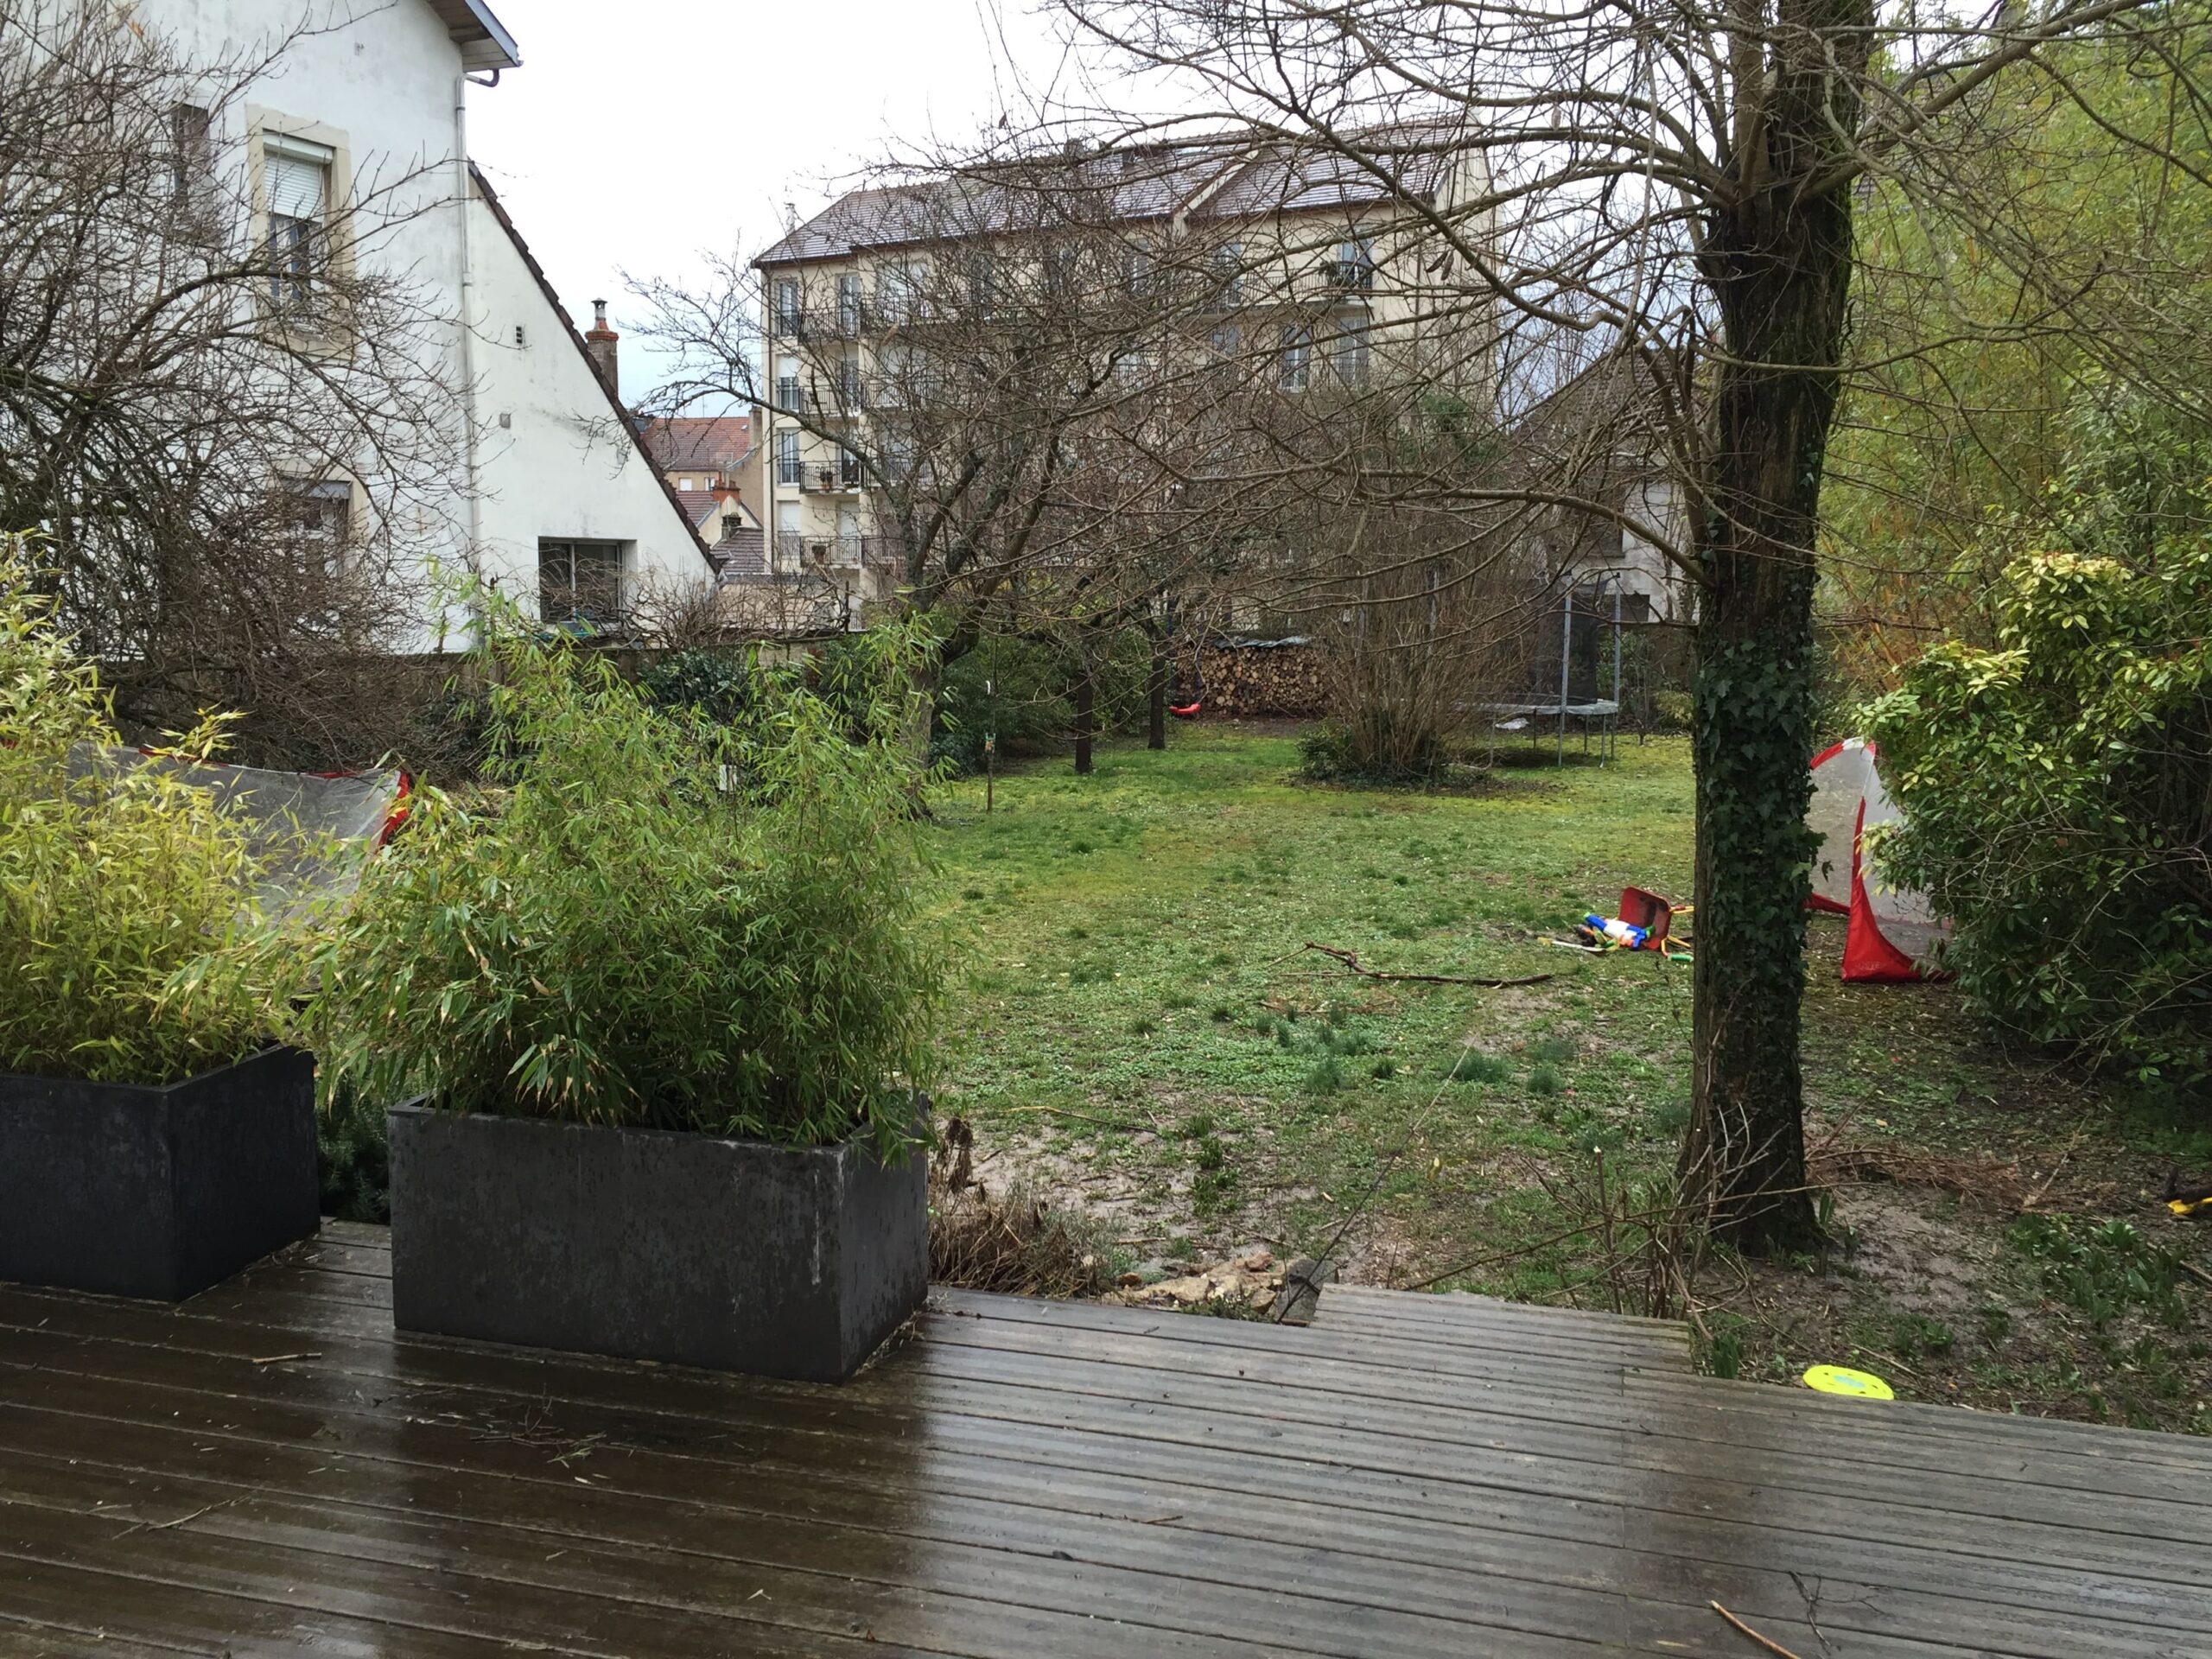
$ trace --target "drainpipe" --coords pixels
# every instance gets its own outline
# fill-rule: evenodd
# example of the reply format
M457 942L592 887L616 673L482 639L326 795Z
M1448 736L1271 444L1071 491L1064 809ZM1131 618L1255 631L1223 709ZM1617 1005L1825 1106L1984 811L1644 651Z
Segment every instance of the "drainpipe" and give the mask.
M471 575L480 575L481 503L479 461L477 408L478 390L474 356L474 278L469 219L471 188L467 137L466 97L467 77L465 73L455 77L453 109L454 201L458 231L459 284L458 339L464 439L467 542L464 563ZM441 605L440 647L443 646L443 608ZM481 618L472 614L472 633Z

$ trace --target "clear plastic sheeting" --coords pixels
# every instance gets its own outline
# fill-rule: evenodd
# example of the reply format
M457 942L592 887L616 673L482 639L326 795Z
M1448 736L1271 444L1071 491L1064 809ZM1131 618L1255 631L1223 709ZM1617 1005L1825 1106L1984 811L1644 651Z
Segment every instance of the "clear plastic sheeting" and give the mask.
M1879 868L1878 848L1865 842L1866 830L1902 820L1902 812L1888 797L1879 777L1876 747L1864 740L1852 739L1824 751L1812 760L1813 798L1808 810L1807 826L1819 837L1808 902L1813 907L1848 916L1841 978L1852 982L1897 982L1938 974L1936 960L1949 925L1934 914L1925 894L1890 881Z
M1874 748L1864 740L1853 739L1827 748L1812 760L1813 798L1807 814L1807 825L1820 838L1813 870L1811 905L1815 908L1840 914L1848 912L1860 805L1871 795L1886 803L1874 761Z
M357 885L366 858L383 844L404 816L412 780L399 768L356 773L317 774L190 761L183 758L126 747L79 746L71 753L69 769L73 780L102 770L112 774L132 767L157 766L212 794L221 809L243 819L248 831L250 849L269 867L264 898L276 911L289 911L312 900L343 896Z

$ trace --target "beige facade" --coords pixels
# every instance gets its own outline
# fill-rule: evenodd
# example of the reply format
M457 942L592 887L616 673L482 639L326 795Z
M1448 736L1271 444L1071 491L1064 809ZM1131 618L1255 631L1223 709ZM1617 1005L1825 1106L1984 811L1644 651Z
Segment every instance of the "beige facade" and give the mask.
M1424 321L1421 272L1436 269L1436 242L1406 206L1335 158L1190 148L1074 158L1011 187L948 185L849 194L758 259L764 306L763 406L756 410L770 578L822 586L836 596L855 625L902 583L901 549L874 472L898 461L898 421L931 391L923 365L931 352L955 351L996 315L1008 328L1036 327L1056 281L1109 322L1097 331L1118 350L1100 402L1142 404L1150 441L1171 442L1194 377L1212 366L1231 370L1262 398L1340 397L1417 368L1427 382L1488 398L1490 365L1478 346L1433 337ZM1433 159L1418 194L1448 213L1462 181Z

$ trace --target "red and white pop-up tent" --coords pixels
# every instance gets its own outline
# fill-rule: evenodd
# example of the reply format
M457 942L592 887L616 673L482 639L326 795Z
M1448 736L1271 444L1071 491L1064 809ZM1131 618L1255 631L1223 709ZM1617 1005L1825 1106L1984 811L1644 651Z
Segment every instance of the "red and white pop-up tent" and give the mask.
M1875 745L1853 738L1824 750L1811 761L1814 789L1806 823L1819 838L1809 906L1848 917L1841 978L1853 982L1898 982L1929 976L1934 957L1949 927L1933 914L1925 894L1893 886L1882 877L1878 860L1862 842L1866 829L1902 817L1880 783Z

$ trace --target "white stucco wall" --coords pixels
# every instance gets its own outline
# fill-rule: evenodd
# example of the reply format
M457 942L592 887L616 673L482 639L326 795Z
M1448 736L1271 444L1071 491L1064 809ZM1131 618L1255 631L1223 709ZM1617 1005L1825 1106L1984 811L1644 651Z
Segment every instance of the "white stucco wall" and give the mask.
M652 463L617 417L588 359L488 204L473 191L470 230L474 269L474 367L479 395L479 568L506 594L535 596L539 538L569 537L624 543L626 584L632 593L710 582L710 568Z
M648 462L627 441L573 339L454 158L466 150L465 100L500 95L464 79L460 49L425 0L338 0L333 6L297 0L143 0L136 16L201 64L260 55L313 18L317 29L294 40L217 127L219 168L238 179L257 178L256 132L265 129L312 136L340 150L332 183L341 201L387 194L356 255L361 264L403 274L434 326L425 334L431 370L456 396L435 476L413 479L387 530L404 564L475 568L523 606L535 607L538 537L620 541L634 552L628 569L645 580L708 582L711 575L677 508L658 486ZM425 614L421 632L402 648L429 649L461 643L453 619ZM364 505L389 493L363 465ZM463 282L470 283L471 339L463 346ZM472 498L467 433L474 427L476 488Z
M1649 600L1654 620L1686 622L1693 620L1681 573L1658 544L1625 526L1621 532L1621 569L1623 592L1644 594ZM1632 487L1624 505L1626 513L1637 521L1659 531L1678 548L1685 543L1688 525L1680 492L1672 480L1658 477Z

